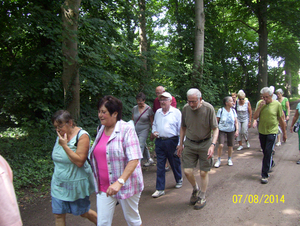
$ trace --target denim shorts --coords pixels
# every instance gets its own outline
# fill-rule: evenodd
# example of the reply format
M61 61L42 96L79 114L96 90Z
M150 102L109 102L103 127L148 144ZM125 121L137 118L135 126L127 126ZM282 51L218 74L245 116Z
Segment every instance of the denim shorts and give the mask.
M80 215L81 215L89 211L90 207L90 203L89 196L87 196L83 199L79 199L74 201L65 201L52 197L52 210L53 214L63 214L70 213L77 216Z

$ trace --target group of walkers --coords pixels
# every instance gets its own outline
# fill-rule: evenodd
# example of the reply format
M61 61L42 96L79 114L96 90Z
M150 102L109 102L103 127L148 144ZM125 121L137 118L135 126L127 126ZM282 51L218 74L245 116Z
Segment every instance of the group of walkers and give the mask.
M275 144L280 147L281 143L278 134L281 130L283 142L287 139L286 129L290 114L290 106L281 89L276 90L277 101L274 97L274 87L264 87L261 91L261 100L257 103L252 123L252 112L251 105L243 89L223 99L223 107L217 110L217 115L211 104L203 100L201 92L197 89L193 88L187 91L187 104L180 110L176 108L176 99L161 86L155 89L157 95L152 108L145 103L146 97L144 93L139 93L136 97L137 105L132 108L132 118L134 126L122 120L122 101L112 96L106 96L100 99L97 106L98 114L101 124L92 147L90 147L90 134L76 125L69 112L64 110L57 111L52 118L52 123L58 134L52 154L55 167L51 183L52 209L55 219L56 226L66 225L66 213L83 216L98 225L111 225L116 205L120 204L126 221L128 225L143 225L138 208L139 201L144 187L142 169L142 159L146 162L143 166L149 166L154 163L146 144L149 131L151 128L151 139L155 139L155 152L157 161L156 184L156 191L152 194L152 198L157 198L165 194L165 178L166 166L170 164L175 180L175 188L180 189L183 183L182 167L186 178L192 187L192 193L189 201L197 211L206 205L206 192L208 185L208 173L212 167L220 168L222 151L227 137L228 155L227 165L233 166L232 156L235 139L238 143L237 152L243 149L242 139L249 149L248 130L251 126L258 126L260 144L264 155L262 163L261 184L268 183L269 173L275 164L272 158ZM95 191L97 195L97 212L91 209L89 197ZM290 131L299 120L300 102L292 121ZM199 164L200 170L200 183L199 185L193 170ZM218 140L217 159L214 163L214 150ZM300 140L300 129L298 135Z
M90 148L90 138L87 132L76 126L69 113L62 110L54 113L52 121L58 135L52 156L55 164L55 168L51 185L52 208L56 218L56 225L65 225L65 217L67 212L84 217L98 225L111 225L116 204L120 204L122 208L128 225L142 225L141 219L138 208L139 201L144 185L141 165L143 160L148 167L154 163L146 144L149 131L151 128L151 139L155 139L155 155L157 161L156 184L156 191L152 194L152 198L157 198L165 194L165 176L167 163L172 170L175 181L175 188L180 189L183 183L182 170L192 187L192 193L189 201L197 211L206 205L206 192L208 185L208 173L212 166L220 167L222 151L227 137L228 155L227 165L233 166L232 155L235 138L238 144L237 152L244 148L242 143L244 139L246 147L250 147L248 136L248 130L252 125L252 112L251 105L243 90L225 97L223 101L223 107L219 109L216 114L212 105L202 99L202 93L197 89L191 89L187 91L187 103L180 112L176 107L176 99L160 86L156 88L157 97L152 108L145 103L146 97L144 93L137 94L136 99L137 105L133 107L132 114L133 126L122 120L122 102L113 96L105 96L98 102L98 114L101 124L93 145ZM266 87L261 90L262 99L258 102L253 116L254 126L258 126L260 143L264 155L262 163L261 183L268 183L269 172L275 164L272 158L272 154L275 144L280 145L278 131L282 132L282 140L286 142L286 122L289 118L290 112L289 104L284 97L281 89L276 90L278 101L273 99L274 88ZM97 194L97 213L90 209L89 195L95 190ZM200 170L200 185L194 174L194 168L199 164ZM218 159L214 162L214 150L218 140L219 145L217 151ZM298 120L300 105L299 103L292 125Z

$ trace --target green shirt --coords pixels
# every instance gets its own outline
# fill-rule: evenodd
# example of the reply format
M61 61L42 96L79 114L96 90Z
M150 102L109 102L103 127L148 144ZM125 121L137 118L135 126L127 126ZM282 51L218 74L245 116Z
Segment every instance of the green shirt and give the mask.
M64 149L58 143L59 139L58 136L52 153L52 157L55 165L51 183L51 196L64 201L74 201L78 199L82 199L88 196L94 192L94 187L92 173L91 168L87 160L84 165L80 168L70 161ZM77 134L68 143L68 147L75 152L76 152L77 147L75 146ZM84 134L89 134L82 129L78 135L78 139Z
M282 108L281 104L276 100L273 100L271 103L264 105L261 109L259 116L259 129L258 127L259 133L260 133L264 135L273 134L277 134L278 132L278 128L279 118L283 116ZM259 105L262 100L260 100L258 105Z
M286 103L287 101L288 103L288 99L285 97L284 97L281 103L283 111L286 112L286 116L288 116L287 108Z

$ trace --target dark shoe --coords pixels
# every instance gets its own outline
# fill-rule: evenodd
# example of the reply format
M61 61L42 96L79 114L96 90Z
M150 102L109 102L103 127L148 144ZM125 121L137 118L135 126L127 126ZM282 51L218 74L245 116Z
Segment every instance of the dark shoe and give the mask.
M200 189L197 190L193 190L190 200L190 203L193 205L197 204L196 203L200 198L199 199Z
M268 182L268 178L262 178L261 181L262 184L267 184Z
M168 166L166 167L165 168L165 172L166 172L170 171L170 167Z
M206 204L206 200L205 199L201 199L201 197L196 203L194 206L194 209L197 210L202 209Z
M296 163L296 164L300 164L300 158Z

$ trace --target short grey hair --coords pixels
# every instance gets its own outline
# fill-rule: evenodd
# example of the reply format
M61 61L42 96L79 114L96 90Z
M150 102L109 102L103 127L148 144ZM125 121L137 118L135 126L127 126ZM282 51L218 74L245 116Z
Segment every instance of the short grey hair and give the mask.
M280 88L276 90L276 93L281 93L283 95L284 94L282 89Z
M271 87L265 87L261 89L260 93L262 94L267 93L271 96L273 95L273 91Z
M192 95L196 95L198 99L200 99L202 95L200 91L201 90L199 90L195 88L192 88L188 90L187 93L187 97Z

